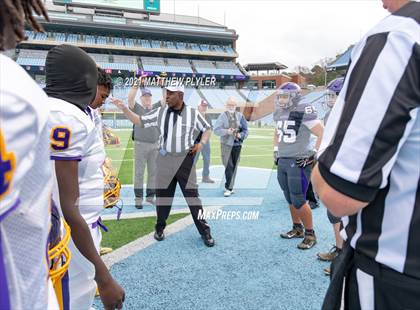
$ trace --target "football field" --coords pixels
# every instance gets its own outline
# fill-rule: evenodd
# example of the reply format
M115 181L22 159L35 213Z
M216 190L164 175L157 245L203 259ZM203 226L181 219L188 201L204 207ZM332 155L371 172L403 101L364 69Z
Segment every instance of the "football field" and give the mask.
M246 167L265 168L273 168L273 136L274 128L271 127L257 128L250 127L249 134L243 145L240 162L240 166ZM120 137L120 145L116 146L106 146L107 155L112 159L113 166L118 170L120 180L123 185L133 184L134 145L131 136L132 129L127 129L123 130L113 130L114 133ZM211 146L211 165L221 165L220 146L220 138L213 133L210 140ZM197 169L202 168L202 160L197 161Z

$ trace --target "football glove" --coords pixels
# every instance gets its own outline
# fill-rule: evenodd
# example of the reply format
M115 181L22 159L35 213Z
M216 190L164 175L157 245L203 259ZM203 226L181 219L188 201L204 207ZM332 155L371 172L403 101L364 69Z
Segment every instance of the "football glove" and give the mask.
M305 167L313 165L315 160L315 156L313 154L312 156L303 158L298 158L296 159L296 163L299 168L305 168Z

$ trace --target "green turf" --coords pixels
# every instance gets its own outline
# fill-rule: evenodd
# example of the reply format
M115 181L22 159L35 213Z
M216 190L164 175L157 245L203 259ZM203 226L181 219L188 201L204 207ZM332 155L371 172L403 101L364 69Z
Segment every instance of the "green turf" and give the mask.
M143 217L145 218L128 219L124 219L119 221L113 220L104 221L104 223L110 231L102 234L103 238L102 237L101 247L110 247L114 249L114 250L151 232L154 231L154 226L156 222L156 217ZM187 213L180 213L178 214L170 215L167 221L168 225L190 214Z
M245 140L241 153L240 166L273 169L272 149L273 133L274 128L250 128L248 139ZM113 165L119 172L119 177L123 185L124 184L133 184L133 161L134 155L133 144L131 138L131 130L117 130L113 132L120 137L121 143L119 146L107 146L106 149L108 155L113 161ZM211 146L211 165L222 165L220 154L220 138L213 134L210 140ZM197 169L202 168L202 160L197 161Z

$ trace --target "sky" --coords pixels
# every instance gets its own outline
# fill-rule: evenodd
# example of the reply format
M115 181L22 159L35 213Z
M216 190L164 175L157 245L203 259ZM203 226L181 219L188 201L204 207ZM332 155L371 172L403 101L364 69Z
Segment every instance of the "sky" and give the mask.
M239 36L237 43L238 61L243 65L254 62L270 62L279 61L292 69L299 65L311 67L319 60L326 57L333 57L346 50L348 46L358 41L365 33L382 19L389 14L382 6L382 0L240 0L161 0L161 12L172 13L180 14L197 16L199 11L199 16L221 24L226 21L226 26L235 30Z

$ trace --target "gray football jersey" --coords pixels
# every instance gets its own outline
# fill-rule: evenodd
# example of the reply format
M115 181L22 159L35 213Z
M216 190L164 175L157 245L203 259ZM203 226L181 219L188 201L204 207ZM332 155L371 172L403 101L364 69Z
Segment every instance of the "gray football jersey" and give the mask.
M300 157L307 157L313 155L314 152L311 146L311 131L304 123L318 120L317 112L313 106L308 104L298 104L297 106L287 109L277 108L273 116L276 126L276 131L278 135L278 153L280 157L291 157L295 158Z

